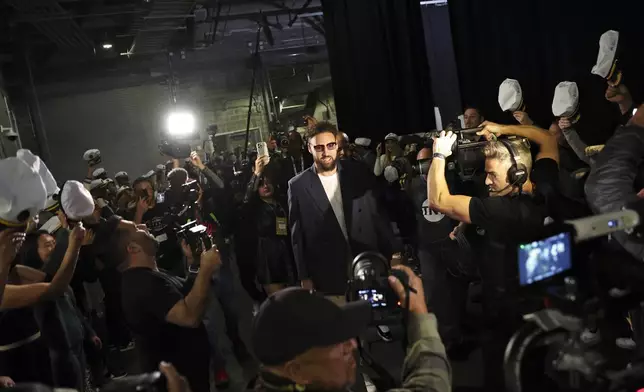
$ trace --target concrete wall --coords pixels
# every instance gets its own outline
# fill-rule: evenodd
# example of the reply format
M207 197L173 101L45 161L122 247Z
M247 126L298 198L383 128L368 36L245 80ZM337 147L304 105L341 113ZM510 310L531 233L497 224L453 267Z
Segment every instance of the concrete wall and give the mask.
M169 100L170 95L166 86L158 85L143 86L117 89L95 93L70 95L41 101L42 117L51 155L50 169L59 180L82 178L86 173L86 167L82 158L83 151L92 148L100 149L103 156L103 166L111 175L124 169L133 177L143 174L166 159L159 154L157 146L162 139L166 139L164 119L171 108ZM188 107L196 115L198 134L190 141L193 147L201 146L206 137L205 129L208 125L217 124L220 134L227 135L220 145L220 149L231 149L244 141L240 135L245 134L248 105L248 95L247 91L211 90L219 86L205 85L182 86L178 99L182 107ZM268 131L261 102L259 98L254 100L251 128L261 130L266 136ZM253 135L250 141L252 147L258 136Z

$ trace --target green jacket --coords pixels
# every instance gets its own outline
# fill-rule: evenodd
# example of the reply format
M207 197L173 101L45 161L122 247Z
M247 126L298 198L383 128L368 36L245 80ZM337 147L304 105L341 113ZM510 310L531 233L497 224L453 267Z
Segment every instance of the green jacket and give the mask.
M402 369L402 387L389 390L389 392L409 392L413 391L434 392L451 392L451 368L447 358L445 348L438 333L436 316L432 314L411 314L409 320L408 335L409 345ZM278 392L323 392L318 389L296 385L291 381L279 377L273 374L263 372L260 377L255 391ZM351 392L351 388L347 388L344 392Z

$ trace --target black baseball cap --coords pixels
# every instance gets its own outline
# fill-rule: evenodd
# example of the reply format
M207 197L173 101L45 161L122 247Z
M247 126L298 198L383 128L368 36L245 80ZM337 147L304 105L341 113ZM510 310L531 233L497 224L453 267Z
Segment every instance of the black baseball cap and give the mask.
M368 327L372 317L371 305L365 301L358 301L339 306L317 293L301 288L287 288L274 294L264 301L253 321L251 340L254 354L261 364L274 366L283 364L314 347L325 347L340 343L356 337Z

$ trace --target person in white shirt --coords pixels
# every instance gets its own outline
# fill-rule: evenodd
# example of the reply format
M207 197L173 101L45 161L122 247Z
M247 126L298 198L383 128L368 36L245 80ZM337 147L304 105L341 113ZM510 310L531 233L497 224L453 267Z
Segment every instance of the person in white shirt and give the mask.
M377 158L374 167L374 175L378 176L382 175L386 167L390 165L396 158L402 155L402 151L399 142L399 136L393 133L389 133L385 138L385 151L383 154L382 144L377 145Z

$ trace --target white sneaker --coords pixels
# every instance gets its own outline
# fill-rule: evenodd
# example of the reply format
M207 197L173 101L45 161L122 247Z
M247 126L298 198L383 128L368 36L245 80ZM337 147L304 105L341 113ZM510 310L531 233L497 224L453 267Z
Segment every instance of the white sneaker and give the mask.
M363 376L367 392L377 392L377 389L374 383L373 382L367 374L364 373L362 374Z
M636 344L632 338L617 338L616 340L616 344L619 348L629 350L633 350L636 348Z

